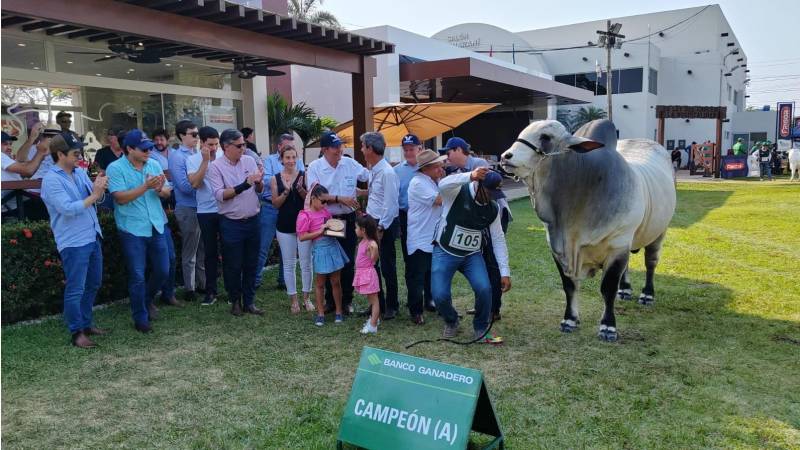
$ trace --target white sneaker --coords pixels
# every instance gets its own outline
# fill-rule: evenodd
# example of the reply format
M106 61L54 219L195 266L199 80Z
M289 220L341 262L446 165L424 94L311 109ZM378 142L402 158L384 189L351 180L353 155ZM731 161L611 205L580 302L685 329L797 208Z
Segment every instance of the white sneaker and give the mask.
M372 326L368 320L364 325L360 332L362 333L360 334L376 334L378 330L377 326Z

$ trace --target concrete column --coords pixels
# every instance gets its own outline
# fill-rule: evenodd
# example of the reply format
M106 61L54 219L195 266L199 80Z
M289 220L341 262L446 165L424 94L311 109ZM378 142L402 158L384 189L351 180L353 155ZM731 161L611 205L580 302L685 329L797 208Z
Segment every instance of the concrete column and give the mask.
M374 100L373 93L373 81L376 71L375 59L368 57L362 57L362 72L352 74L352 94L353 116L353 140L354 158L361 163L365 164L364 156L360 149L360 143L359 138L365 132L374 130L373 113Z
M267 84L266 77L258 76L248 80L241 80L242 90L243 118L244 124L240 124L239 127L253 127L255 136L255 142L263 156L268 154L270 148L267 111Z
M557 120L557 98L553 97L547 99L547 120Z

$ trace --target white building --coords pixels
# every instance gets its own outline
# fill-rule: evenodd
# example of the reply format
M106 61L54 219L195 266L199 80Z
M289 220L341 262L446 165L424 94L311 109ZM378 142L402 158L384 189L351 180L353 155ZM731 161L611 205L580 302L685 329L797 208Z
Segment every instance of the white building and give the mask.
M498 119L514 115L517 132L521 129L520 112L528 112L525 121L556 117L555 106L563 110L572 110L591 105L606 110L605 75L597 82L597 67L606 67L606 50L587 44L598 40L596 31L606 29L606 18L597 21L515 33L488 24L470 23L450 27L427 38L389 26L358 30L359 34L395 43L395 53L378 56L378 73L374 80L375 104L402 101L496 101L504 105L488 114L483 125L495 126ZM722 143L723 153L733 142L732 117L744 109L747 71L745 54L718 4L699 7L609 19L622 24L621 33L626 36L620 49L612 49L613 117L621 138L642 137L656 139L655 107L659 105L726 106L728 122L723 123ZM348 121L352 116L349 103L338 98L349 99L350 81L341 75L309 68L292 68L292 93L293 101L305 101L320 113ZM715 139L715 120L667 119L664 144L668 147ZM447 77L446 62L469 57L478 64L489 64L487 72L495 71L497 77ZM539 85L536 95L522 88L525 82L508 83L514 72ZM557 92L550 79L585 90L582 95L574 90ZM407 80L409 71L428 74L428 79Z

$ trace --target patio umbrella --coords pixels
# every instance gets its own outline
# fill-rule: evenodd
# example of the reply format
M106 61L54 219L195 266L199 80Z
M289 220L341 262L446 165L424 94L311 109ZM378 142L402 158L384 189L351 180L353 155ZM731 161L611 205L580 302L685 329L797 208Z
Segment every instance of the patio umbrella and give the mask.
M373 108L374 129L381 132L386 140L388 146L400 146L402 137L412 132L422 141L435 137L460 125L475 116L495 107L499 103L455 103L433 102L431 103L401 103L378 106ZM349 121L338 126L334 130L340 138L350 145L355 141L353 134L353 122Z

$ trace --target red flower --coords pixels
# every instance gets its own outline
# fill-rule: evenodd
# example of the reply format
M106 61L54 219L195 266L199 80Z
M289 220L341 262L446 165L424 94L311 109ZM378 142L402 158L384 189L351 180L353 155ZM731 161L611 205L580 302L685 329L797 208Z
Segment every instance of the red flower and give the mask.
M16 239L12 239L8 242L12 245L17 245L17 241Z
M52 262L48 259L49 260L45 260L44 265L46 267L50 267L52 264Z
M30 229L26 228L24 228L23 231L24 236L28 239L32 238L32 232Z

